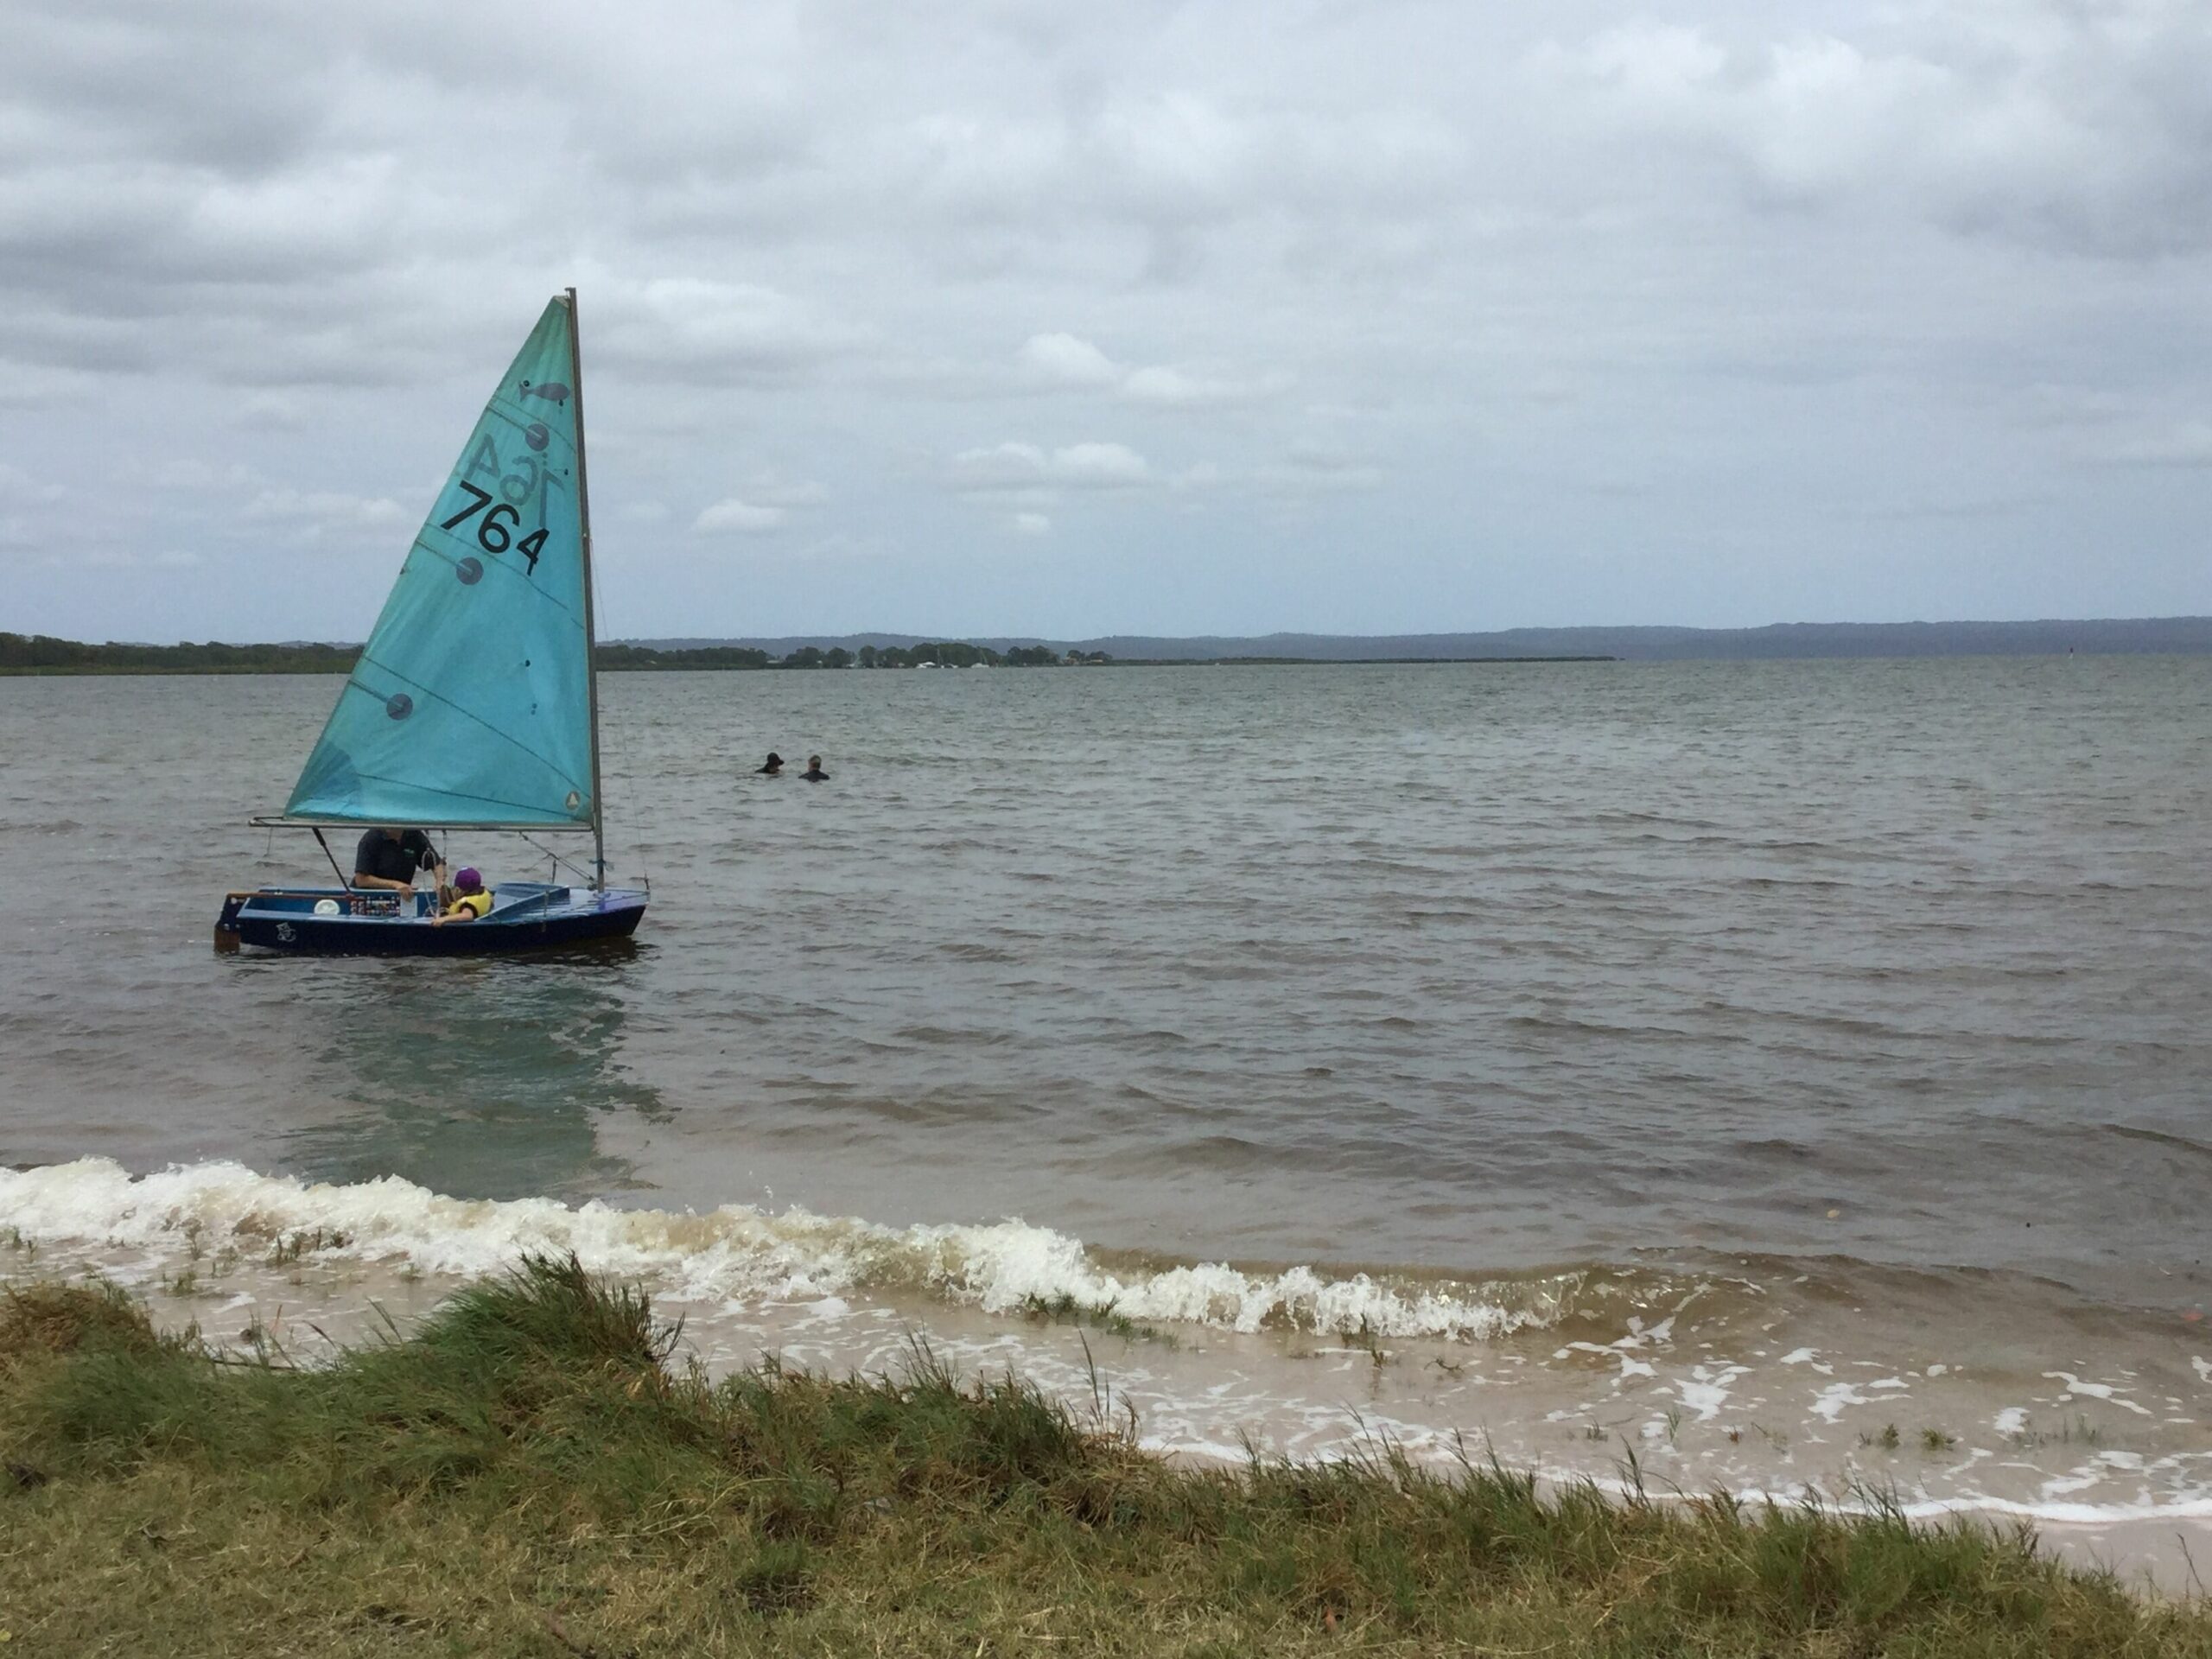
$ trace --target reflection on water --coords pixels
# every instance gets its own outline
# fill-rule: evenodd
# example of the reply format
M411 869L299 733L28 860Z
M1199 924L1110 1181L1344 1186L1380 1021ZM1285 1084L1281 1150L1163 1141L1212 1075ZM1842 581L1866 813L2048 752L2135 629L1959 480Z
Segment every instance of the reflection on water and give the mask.
M624 1062L626 952L575 957L366 964L368 976L302 972L297 988L318 1046L309 1064L335 1110L285 1135L280 1162L308 1179L349 1183L393 1174L454 1197L503 1198L537 1194L577 1200L636 1184L629 1163L599 1150L595 1125L602 1114L630 1110L654 1118L667 1115L658 1090L631 1076Z

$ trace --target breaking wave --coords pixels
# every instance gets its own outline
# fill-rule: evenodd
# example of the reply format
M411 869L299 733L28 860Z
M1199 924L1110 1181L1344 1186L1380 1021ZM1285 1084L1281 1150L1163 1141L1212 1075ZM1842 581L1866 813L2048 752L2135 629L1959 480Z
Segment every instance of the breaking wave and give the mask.
M1001 1312L1064 1298L1140 1319L1187 1322L1245 1332L1273 1328L1479 1340L1555 1324L1577 1310L1589 1276L1580 1271L1484 1283L1327 1276L1310 1266L1249 1271L1220 1262L1113 1268L1072 1236L1018 1221L891 1228L865 1220L730 1205L704 1214L615 1208L594 1200L573 1207L552 1199L473 1200L448 1198L397 1177L340 1185L263 1174L234 1161L206 1162L137 1177L108 1159L0 1172L0 1222L39 1242L86 1241L165 1254L186 1246L267 1252L282 1241L306 1241L318 1257L409 1264L421 1272L473 1276L502 1269L526 1252L573 1253L590 1270L632 1278L686 1300L771 1302L858 1292L922 1292Z

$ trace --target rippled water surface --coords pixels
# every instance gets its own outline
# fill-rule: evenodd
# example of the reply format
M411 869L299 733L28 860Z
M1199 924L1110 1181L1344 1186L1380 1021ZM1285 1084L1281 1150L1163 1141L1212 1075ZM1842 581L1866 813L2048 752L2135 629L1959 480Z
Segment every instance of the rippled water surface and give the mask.
M2201 1294L2212 1020L2212 663L2080 659L1742 666L1532 665L609 677L607 744L617 871L650 874L657 898L633 960L548 966L243 962L208 952L212 911L227 886L317 874L313 842L245 829L245 814L279 804L335 688L316 678L14 680L0 685L10 966L0 985L12 1156L109 1153L134 1166L225 1155L335 1179L396 1173L468 1194L644 1192L681 1205L774 1197L899 1223L1019 1214L1108 1246L1485 1268L1691 1244L1946 1264L2016 1265L2162 1301ZM826 753L830 785L750 775L769 747ZM498 873L542 873L530 849L486 836L448 849Z
M354 1185L391 1175L458 1198L594 1198L661 1213L741 1204L903 1227L1022 1218L1133 1273L1199 1262L1453 1284L1597 1269L1740 1280L1748 1294L1929 1299L1926 1322L2015 1344L2019 1375L2113 1339L2171 1360L2187 1423L2212 1226L2212 660L2074 658L1721 665L1536 664L619 676L603 681L613 866L655 893L634 953L538 963L309 962L214 956L209 931L224 890L321 868L313 842L244 826L281 803L338 686L316 678L0 680L2 1162L106 1158L134 1173L232 1160L261 1174ZM448 848L495 876L544 873L537 851L484 836ZM825 756L830 784L751 775L769 747Z

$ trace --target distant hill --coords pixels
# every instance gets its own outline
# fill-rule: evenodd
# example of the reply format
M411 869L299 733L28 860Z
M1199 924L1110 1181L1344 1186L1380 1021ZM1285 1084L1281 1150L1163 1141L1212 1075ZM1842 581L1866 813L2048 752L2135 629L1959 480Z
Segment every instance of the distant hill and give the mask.
M971 643L1001 652L1020 646L1104 652L1122 661L1267 658L1321 661L1554 657L1606 657L1640 661L2037 655L2212 652L2212 617L1988 622L1780 624L1745 630L1640 626L1518 629L1498 632L1375 636L1280 633L1253 637L1199 636L1179 638L1117 635L1079 639L963 635ZM864 634L639 640L632 643L656 650L739 647L761 650L778 659L800 649L909 648L944 635Z

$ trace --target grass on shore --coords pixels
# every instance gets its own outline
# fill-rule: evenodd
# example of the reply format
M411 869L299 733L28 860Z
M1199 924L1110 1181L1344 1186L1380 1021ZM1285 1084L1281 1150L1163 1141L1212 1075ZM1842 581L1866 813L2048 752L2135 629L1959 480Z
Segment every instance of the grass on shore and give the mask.
M0 1631L13 1652L368 1655L1064 1654L1443 1653L1649 1656L2212 1656L2212 1611L2143 1602L2113 1581L2038 1557L2024 1534L1913 1528L1898 1516L1610 1500L1587 1487L1547 1497L1529 1478L1490 1467L1430 1473L1384 1449L1352 1462L1204 1471L1165 1465L1010 1378L963 1383L920 1350L904 1378L833 1381L766 1365L715 1383L671 1364L677 1338L637 1293L597 1284L570 1262L537 1260L454 1297L419 1329L314 1368L216 1357L194 1338L157 1335L129 1297L110 1287L36 1284L0 1293Z

